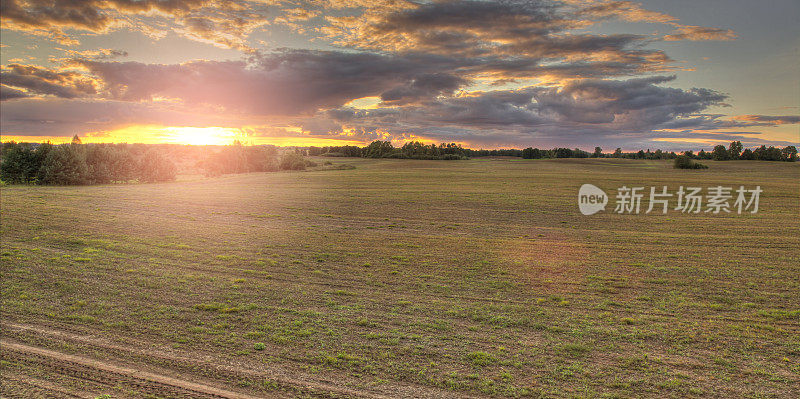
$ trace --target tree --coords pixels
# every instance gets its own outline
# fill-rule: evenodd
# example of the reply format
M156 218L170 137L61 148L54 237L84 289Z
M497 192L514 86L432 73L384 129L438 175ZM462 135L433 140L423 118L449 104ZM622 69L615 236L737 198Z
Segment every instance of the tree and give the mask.
M770 146L765 151L762 159L764 160L773 161L778 161L782 160L782 151L774 146Z
M522 150L522 158L525 159L533 159L533 148L529 147Z
M35 155L35 160L37 167L36 176L36 180L37 184L43 184L45 178L44 173L44 168L43 166L49 154L55 148L49 141L39 145L36 150Z
M729 153L723 145L718 145L716 146L715 146L712 152L712 158L717 161L722 161L729 160Z
M126 183L136 178L137 166L136 160L129 146L125 144L121 144L114 147L115 153L113 158L113 162L111 166L112 170L112 180L118 182L122 182Z
M93 144L87 146L86 155L86 159L88 170L90 184L107 184L115 180L114 169L115 158L117 154L112 145L104 144Z
M596 146L592 155L592 158L599 158L603 157L602 148L598 146L597 148Z
M707 169L708 167L695 161L691 158L685 155L679 155L674 160L674 168L683 169Z
M744 160L753 160L754 158L753 151L750 149L748 148L744 150L740 156L739 159Z
M380 158L389 156L393 152L394 148L390 141L385 141L376 140L371 143L365 148L363 152L363 156L369 158Z
M305 170L305 161L301 155L294 152L285 152L282 156L279 165L281 170Z
M739 159L740 155L742 151L743 147L742 143L739 141L735 141L731 142L728 149L729 157L729 158L734 160Z
M622 152L621 148L616 148L612 156L614 158L621 158L622 156Z
M10 183L30 183L35 180L39 167L34 150L30 143L16 143L12 141L4 148L2 163L0 166L0 177L4 181Z
M787 146L781 150L782 155L782 159L785 161L789 161L794 162L798 160L798 151L796 147L794 146Z
M173 162L166 157L163 153L156 148L152 148L144 154L139 164L139 173L138 177L140 182L157 182L174 181L176 177L176 167Z
M89 182L89 172L86 160L86 152L83 146L73 140L73 144L54 146L47 154L41 167L41 184L68 185L81 185Z

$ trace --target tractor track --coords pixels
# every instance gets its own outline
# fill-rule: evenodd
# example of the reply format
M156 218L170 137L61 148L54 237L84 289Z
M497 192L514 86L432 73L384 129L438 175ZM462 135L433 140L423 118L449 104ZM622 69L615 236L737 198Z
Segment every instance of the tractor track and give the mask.
M0 392L0 397L12 399L21 398L19 399L34 397L59 398L94 398L99 395L78 394L59 388L55 384L28 376L21 376L12 374L4 371L2 376L3 382Z
M80 356L71 355L21 344L2 339L2 357L26 364L34 364L55 373L111 387L124 386L140 392L161 396L178 398L231 399L254 399L256 397L166 376L129 368L117 366Z
M141 342L132 341L127 345L121 346L109 340L90 336L88 332L62 324L55 329L49 327L2 322L1 354L3 359L31 363L24 356L32 354L38 365L45 359L44 366L52 364L54 359L77 365L79 373L61 372L73 370L49 367L50 372L109 386L103 378L87 378L86 367L96 370L93 364L101 364L100 370L110 369L114 375L137 379L123 384L148 393L159 394L155 390L169 391L167 397L183 397L248 399L258 397L295 397L300 394L305 397L385 399L396 397L437 398L469 398L474 396L465 393L459 394L431 387L408 383L397 383L378 391L348 388L343 379L322 380L308 379L289 370L270 368L256 370L239 366L233 368L209 362L201 354L200 358L187 358L175 353L165 352L152 348L137 347ZM110 359L122 361L128 364L158 365L149 372L119 366L86 357L70 355L40 347L45 342L62 342L89 353L105 354ZM257 391L256 396L228 391L214 387L243 379L253 381L268 379L272 387L265 391ZM161 374L161 368L172 375L190 375L194 382Z

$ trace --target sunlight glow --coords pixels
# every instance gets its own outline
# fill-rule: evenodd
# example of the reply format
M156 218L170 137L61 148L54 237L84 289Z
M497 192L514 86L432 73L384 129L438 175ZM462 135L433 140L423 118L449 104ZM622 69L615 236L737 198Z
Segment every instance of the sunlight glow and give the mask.
M230 144L236 140L243 141L244 137L242 133L239 129L235 129L218 127L166 127L164 130L167 136L164 141L168 143L196 145L223 145Z
M211 126L211 127L162 126L157 125L134 125L111 131L90 133L81 138L85 142L104 142L158 144L156 143L195 145L228 145L237 140L245 142L247 137L241 129Z
M339 146L350 145L363 146L368 144L358 138L347 136L340 138L334 138L315 136L305 134L300 127L291 126L282 128L282 134L268 135L256 135L253 128L201 127L146 125L135 125L114 130L79 134L82 143L124 143L198 145L229 145L237 140L246 145L307 146ZM49 142L53 144L62 144L71 142L72 136L42 136L2 135L2 142L10 141L36 143Z

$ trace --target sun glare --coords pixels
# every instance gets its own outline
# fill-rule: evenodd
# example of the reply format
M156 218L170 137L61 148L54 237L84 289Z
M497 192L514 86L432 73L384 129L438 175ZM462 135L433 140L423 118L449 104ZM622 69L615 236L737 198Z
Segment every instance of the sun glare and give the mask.
M151 125L140 125L138 126L131 126L107 132L87 134L85 142L119 142L152 144L159 143L193 145L227 145L236 140L246 142L246 135L239 128L214 127L159 126Z
M165 130L165 137L164 142L179 144L200 145L223 145L230 144L236 140L244 141L244 137L241 131L237 129L218 127L166 127Z
M233 128L213 126L208 127L166 126L154 125L135 125L113 130L88 133L79 135L83 143L123 143L198 145L229 145L237 140L246 145L306 146L338 146L349 145L362 146L368 144L355 138L333 138L314 136L303 134L302 129L298 127L286 127L286 135L263 135L253 134L252 129L244 128ZM39 143L48 141L54 144L70 143L72 136L24 136L2 135L3 141L29 142Z

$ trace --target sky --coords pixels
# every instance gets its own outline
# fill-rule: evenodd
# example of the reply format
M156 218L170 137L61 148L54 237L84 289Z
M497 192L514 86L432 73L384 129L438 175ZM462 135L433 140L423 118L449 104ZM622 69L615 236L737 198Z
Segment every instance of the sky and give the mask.
M397 145L413 140L429 143L454 142L470 148L595 148L697 150L739 139L745 147L800 145L800 1L684 0L657 1L565 0L559 1L245 0L0 0L0 134L2 140L67 142L76 133L85 142L228 144L237 139L246 143L292 146L363 145L375 140L390 140Z

